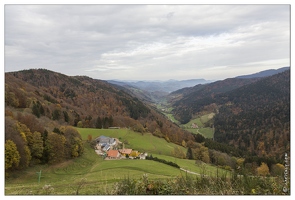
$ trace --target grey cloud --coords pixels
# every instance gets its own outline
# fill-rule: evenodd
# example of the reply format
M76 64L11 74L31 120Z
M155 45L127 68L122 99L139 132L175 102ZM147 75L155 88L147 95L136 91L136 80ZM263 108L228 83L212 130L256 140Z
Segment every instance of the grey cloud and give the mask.
M5 5L5 72L27 68L46 68L71 75L81 74L103 79L154 79L155 76L176 79L180 77L195 78L191 76L204 75L205 71L212 68L235 71L234 66L244 66L248 63L257 63L266 68L261 62L266 62L270 60L288 60L289 56L290 41L290 7L286 5ZM226 75L220 74L221 79Z

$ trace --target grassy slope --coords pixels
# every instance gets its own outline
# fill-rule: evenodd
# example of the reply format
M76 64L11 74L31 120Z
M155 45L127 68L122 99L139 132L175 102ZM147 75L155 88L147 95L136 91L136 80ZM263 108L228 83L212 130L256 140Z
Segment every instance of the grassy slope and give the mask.
M146 133L142 134L126 129L98 129L82 128L78 128L83 140L87 139L88 135L92 135L93 140L94 139L99 136L102 135L118 138L119 138L121 142L126 141L129 143L125 144L125 148L131 148L139 151L142 152L161 154L172 156L171 151L179 145L177 145L173 143L168 143L165 139L156 137L154 136L150 133ZM186 149L184 147L180 147L184 153L186 153Z
M194 160L181 159L172 157L171 151L176 147L180 147L186 155L186 148L177 145L173 143L169 143L165 140L161 138L156 137L149 133L142 134L134 132L130 130L126 129L90 129L80 128L79 131L83 139L86 139L89 134L91 134L93 138L103 135L113 137L121 138L121 141L127 140L129 143L129 145L125 145L125 147L129 147L136 150L148 152L148 153L153 155L153 156L177 163L181 167L188 170L198 173L204 173L210 175L215 176L217 169L215 166L205 165L205 173L201 167L196 165ZM226 173L226 170L219 169L218 168L219 172ZM164 173L162 169L158 172Z
M204 115L200 117L193 119L189 122L188 123L183 125L184 129L190 132L195 134L199 133L203 135L204 137L209 138L213 138L213 129L209 127L204 127L204 124L211 119L214 115L214 113L211 113ZM193 123L197 124L199 128L197 129L190 128L192 124Z
M204 124L208 121L214 117L214 113L209 113L191 120L186 124L180 126L185 128L182 128L194 134L200 133L198 134L200 134L207 138L213 138L213 132L212 128L208 127L204 127ZM171 107L168 108L159 104L157 105L157 109L161 111L164 115L166 115L169 120L175 123L180 125L180 122L174 118L173 114L171 114L173 108ZM197 124L199 128L198 129L190 128L192 124L193 123ZM162 111L162 109L167 109L164 111Z
M47 192L57 194L74 194L79 182L85 179L85 187L81 187L80 194L94 194L100 191L106 192L107 189L112 187L115 181L128 177L137 179L142 177L146 173L150 179L159 179L185 175L185 172L167 165L158 162L147 160L121 160L105 161L95 153L93 149L85 141L85 152L81 157L52 166L42 165L27 169L21 172L14 174L14 176L5 180L5 194L47 194L42 187L49 184L54 188L54 191ZM87 139L88 135L92 135L93 139L98 136L102 135L120 138L122 141L127 140L130 148L151 153L157 157L177 163L181 167L194 172L203 173L202 167L196 165L194 160L178 159L171 156L171 152L176 145L172 143L168 143L163 139L155 137L150 134L141 134L125 129L78 129L84 141ZM205 165L205 174L215 176L216 168L209 165ZM36 173L42 169L42 177L40 183L38 183L38 177ZM186 152L186 149L182 147L182 151Z
M224 175L230 176L231 173L229 171L219 168L218 168L215 166L207 164L204 163L203 168L201 165L203 164L197 164L199 165L194 164L197 162L195 160L181 159L169 156L153 154L154 157L156 157L167 160L167 161L171 161L177 164L182 168L186 170L200 174L203 174L215 177L218 174L219 175L223 174Z
M100 190L110 187L117 181L127 177L134 178L139 178L146 174L152 179L169 178L184 174L178 169L158 162L147 160L123 160L105 161L95 153L93 149L87 144L85 144L85 152L83 156L73 160L52 166L35 166L37 167L27 169L21 173L15 174L13 178L7 179L5 183L5 194L45 194L45 191L41 188L45 185L51 185L54 189L54 194L73 194L73 193L77 187L78 182L85 179L87 184L91 185L91 187L95 187ZM38 183L38 177L36 173L42 169L42 175L40 183ZM88 192L85 194L93 194Z
M172 113L173 108L171 107L167 107L162 105L167 105L167 102L162 103L164 104L157 104L157 109L165 115L168 119L174 123L179 124L181 123L173 117L175 116ZM163 110L164 108L164 112Z

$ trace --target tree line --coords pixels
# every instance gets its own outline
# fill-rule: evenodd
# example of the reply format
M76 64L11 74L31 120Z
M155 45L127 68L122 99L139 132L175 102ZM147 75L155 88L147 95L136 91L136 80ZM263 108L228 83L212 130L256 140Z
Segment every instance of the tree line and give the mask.
M27 125L16 120L9 116L5 116L5 169L6 175L15 170L24 169L31 166L42 163L43 164L53 164L82 155L84 149L82 140L80 135L77 130L71 127L67 126L62 126L59 128L55 128L53 132L49 132L45 129L37 131L33 126L31 131Z

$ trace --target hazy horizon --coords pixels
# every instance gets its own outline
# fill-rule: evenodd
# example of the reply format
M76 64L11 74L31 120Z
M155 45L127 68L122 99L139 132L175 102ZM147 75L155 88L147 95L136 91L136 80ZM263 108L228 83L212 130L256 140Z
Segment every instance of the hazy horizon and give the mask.
M231 77L227 77L220 79L206 79L201 77L186 79L173 79L161 80L153 79L149 80L141 79L129 79L131 80L125 79L102 79L91 77L91 75L85 75L81 74L71 75L66 74L64 75L73 76L87 76L94 79L102 80L106 81L131 82L141 82L139 81L146 82L162 82L177 81L181 81L198 80L204 80L210 82L212 82L222 80L229 78L234 78L238 76L241 76L254 74L260 72L262 71L260 71L255 71L255 72L244 74L238 74L237 76ZM31 68L29 69L23 69L12 71L6 71L7 73L11 72L15 72L24 70L39 69L44 69L46 68ZM290 66L286 66L282 67L274 68L262 70L263 71L270 70L276 70L282 68L289 67L290 69ZM54 71L55 72L63 74L62 72ZM45 70L49 70L52 71L54 70L47 69Z

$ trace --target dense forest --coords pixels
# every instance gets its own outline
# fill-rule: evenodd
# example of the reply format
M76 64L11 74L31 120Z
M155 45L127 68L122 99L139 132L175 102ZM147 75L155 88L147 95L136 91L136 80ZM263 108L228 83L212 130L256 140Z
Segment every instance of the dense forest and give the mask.
M290 148L290 70L284 72L261 80L255 83L245 86L233 91L229 92L219 97L228 103L222 105L214 119L215 131L214 139L217 141L231 144L237 147L253 152L262 157L273 157L282 160L285 152L289 152Z
M214 123L215 132L214 137L215 141L227 144L232 145L246 152L250 152L254 156L272 158L278 161L282 161L285 152L289 152L290 148L290 70L265 78L255 79L229 79L219 82L220 84L215 86L215 83L199 86L195 86L195 88L186 89L170 94L175 99L178 94L178 99L173 103L175 116L182 120L181 122L186 123L194 116L202 112L215 112ZM219 90L213 91L216 86ZM230 87L231 83L235 85ZM180 98L179 95L184 95Z
M185 88L171 93L168 97L170 103L174 107L173 114L177 120L184 124L188 122L192 119L195 114L203 111L207 109L214 109L215 107L214 105L210 107L208 103L209 102L213 104L215 102L214 97L219 94L227 92L248 84L255 82L259 79L258 78L248 79L244 79L231 78L220 81L218 81L208 84L202 85L200 84L190 88Z

